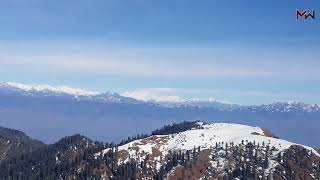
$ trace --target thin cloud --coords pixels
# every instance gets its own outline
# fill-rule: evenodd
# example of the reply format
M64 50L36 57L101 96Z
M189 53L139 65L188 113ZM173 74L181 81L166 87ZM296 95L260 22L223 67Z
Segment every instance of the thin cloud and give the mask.
M309 96L311 97L315 95L300 93L279 93L263 91L241 91L233 90L211 89L207 89L185 88L147 88L143 89L139 89L130 91L125 91L119 94L127 97L131 97L139 100L157 102L174 102L178 103L190 100L205 101L209 101L207 102L213 101L226 102L234 104L243 104L236 101L237 97L246 97L249 99L254 99L258 98L269 99L265 103L270 103L280 101L290 101L295 100L300 101ZM256 104L254 103L245 103L248 104Z
M16 46L12 45L9 48L0 46L0 65L9 65L13 68L17 67L21 67L32 72L35 68L40 69L54 71L68 71L108 75L134 76L141 77L188 78L290 78L302 78L315 79L320 77L320 71L318 70L319 62L314 60L315 52L311 53L306 50L300 52L289 49L276 50L274 49L253 48L249 50L237 47L201 48L115 48L99 47L73 46L59 47L56 43L54 47L49 47L33 44L24 44Z
M145 101L164 102L181 102L189 100L210 101L216 101L216 98L209 97L205 98L200 98L196 95L202 94L206 94L208 96L209 96L213 94L220 94L239 95L264 96L269 95L273 95L275 94L265 92L251 91L231 91L212 89L195 89L173 88L147 88L145 89L141 89L129 91L127 91L120 93L122 96L131 97L136 99ZM188 96L193 98L186 98L182 97L182 93L183 94Z
M171 95L177 91L175 89L167 88L151 88L147 89L144 89L132 91L128 91L121 93L122 96L131 97L140 100L146 101L163 102L180 102L184 101L184 99L176 95Z

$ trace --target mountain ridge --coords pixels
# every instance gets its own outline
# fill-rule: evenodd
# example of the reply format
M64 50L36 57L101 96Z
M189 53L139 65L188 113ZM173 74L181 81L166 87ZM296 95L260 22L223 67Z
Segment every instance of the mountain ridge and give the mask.
M279 101L268 104L254 105L241 105L241 104L222 101L219 101L211 98L207 99L195 99L195 98L179 102L161 101L144 101L135 99L135 98L123 96L117 93L113 92L104 92L90 91L78 88L75 88L67 86L36 85L19 83L11 82L0 82L0 88L3 90L10 90L19 92L24 93L22 92L29 93L24 95L32 95L32 93L36 94L49 95L53 93L52 95L69 95L73 96L77 98L81 97L84 99L92 98L101 99L110 100L113 102L121 102L121 99L127 99L126 103L150 103L156 105L171 107L185 106L206 107L213 107L222 109L226 110L249 109L253 110L256 108L275 109L275 111L283 110L281 112L288 112L293 108L308 111L306 112L320 111L320 105L316 104L308 104L300 102L294 101Z
M139 139L117 147L116 149L108 148L94 155L97 156L104 156L111 151L119 155L117 162L119 166L129 162L133 159L139 162L144 162L149 169L161 177L166 177L169 179L175 179L180 176L181 179L207 179L216 178L221 179L230 177L244 179L243 175L239 175L236 169L241 167L228 167L230 166L239 166L235 165L248 157L240 155L240 159L236 160L233 165L229 161L228 153L233 153L238 150L229 150L234 147L241 148L253 148L252 156L256 158L258 152L262 154L265 152L265 158L267 157L268 161L266 161L263 169L259 170L259 167L255 167L262 179L273 177L278 177L274 179L282 179L282 177L291 177L296 175L287 175L282 173L289 170L287 166L287 160L281 160L281 156L287 156L288 151L293 156L296 151L306 153L311 157L314 153L315 162L320 162L320 154L313 148L306 146L289 142L284 140L271 137L262 129L258 127L252 127L238 124L220 123L209 124L201 122L196 122L195 126L188 130L184 130L173 134L159 135L152 135L143 139ZM181 172L177 172L177 167L182 168L182 171L186 171L187 166L179 166L179 163L173 166L171 170L166 170L164 174L159 175L157 172L165 171L161 168L168 168L167 164L163 164L167 156L171 156L173 151L181 155L185 153L189 154L192 150L195 157L194 151L198 151L199 155L202 153L202 160L209 161L209 163L199 170L202 177L193 174L188 176L184 175L181 176ZM231 172L225 171L226 167L230 168ZM320 176L320 168L316 170ZM295 167L298 169L303 169L303 167ZM180 163L183 163L184 158L182 158ZM213 171L210 175L209 170ZM308 166L311 166L309 161ZM309 174L309 177L314 177ZM314 175L315 178L319 175ZM304 175L308 175L306 172Z
M102 141L109 140L118 141L128 136L135 134L142 134L146 133L147 129L154 129L174 122L178 123L188 119L193 121L198 120L207 120L211 123L218 122L224 122L245 124L272 129L275 134L292 141L314 146L320 146L319 141L320 121L319 123L320 113L317 105L309 105L302 103L274 103L269 105L230 107L208 107L185 105L173 106L169 107L159 104L141 101L115 94L104 94L84 96L76 96L67 94L32 91L17 91L17 89L3 88L0 87L0 125L21 130L47 143L51 143L56 141L62 137L78 133L83 134L93 139ZM111 132L108 135L101 133L105 131ZM122 124L126 124L125 128Z
M182 123L169 125L140 138L133 139L125 144L103 143L95 141L78 134L62 138L56 143L44 146L32 152L22 155L18 155L0 163L0 176L5 179L100 179L104 180L137 179L152 179L159 180L166 179L171 180L182 179L259 179L266 180L271 178L275 180L294 179L320 179L320 155L313 148L268 136L262 128L230 123L217 123L211 124L198 121L194 122L186 121Z

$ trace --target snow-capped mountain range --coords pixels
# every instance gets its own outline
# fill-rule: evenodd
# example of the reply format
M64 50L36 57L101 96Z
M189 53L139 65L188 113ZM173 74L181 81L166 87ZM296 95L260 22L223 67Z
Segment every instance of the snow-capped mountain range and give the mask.
M131 97L126 97L120 94L108 92L104 93L67 87L56 87L45 85L31 85L15 83L0 83L0 125L11 128L21 130L34 137L42 140L46 142L52 142L57 140L63 136L71 135L77 132L98 140L118 140L124 137L139 133L144 133L149 129L153 129L174 122L180 122L186 120L207 120L212 123L217 122L239 123L267 128L271 130L281 137L298 143L316 146L320 146L318 133L320 130L320 109L319 105L313 105L297 102L276 102L271 104L261 105L243 105L235 104L213 100L205 101L194 99L183 102L154 102L138 100ZM105 134L106 131L111 133Z
M229 110L227 111L238 110L248 110L253 111L262 110L272 112L311 112L320 111L320 106L317 104L304 104L306 103L292 101L288 102L275 102L271 104L255 105L244 105L227 102L220 101L210 98L206 100L193 98L194 99L179 101L180 102L174 101L144 101L135 99L131 97L122 96L117 93L113 92L103 92L90 91L82 89L65 86L36 85L26 84L11 82L6 82L4 83L0 83L0 90L4 92L11 92L20 93L24 95L35 96L66 96L80 100L91 100L102 101L108 103L146 103L163 106L170 107L188 106L199 107L211 107L223 110Z
M7 93L20 93L21 95L30 96L48 96L63 97L67 97L79 100L91 100L100 101L108 103L135 103L139 102L139 101L129 97L120 96L119 94L112 92L102 92L104 93L94 91L90 91L82 89L69 87L67 86L61 86L39 85L34 85L26 84L11 82L7 82L5 83L0 83L0 90Z
M0 83L1 90L2 89L6 89L16 91L25 92L47 94L53 93L54 94L64 94L76 96L89 96L98 95L99 93L91 91L87 91L82 89L67 87L69 86L58 86L56 87L48 85L34 85L26 84L11 82L7 82L3 83Z

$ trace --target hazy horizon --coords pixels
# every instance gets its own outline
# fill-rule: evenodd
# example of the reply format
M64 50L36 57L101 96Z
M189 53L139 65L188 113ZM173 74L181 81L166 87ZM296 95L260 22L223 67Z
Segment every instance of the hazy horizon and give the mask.
M140 89L129 91L121 91L119 92L107 90L100 91L92 89L88 89L79 87L72 87L67 85L63 85L55 86L48 84L30 84L15 82L0 82L0 87L2 85L6 86L20 89L26 91L45 91L49 90L50 91L69 94L79 96L77 95L84 96L93 96L102 94L107 93L111 93L111 94L115 93L121 96L133 98L137 100L148 102L163 103L167 102L170 103L184 103L190 101L215 102L228 104L241 105L257 105L270 104L280 102L292 103L299 102L309 104L315 104L319 105L319 103L310 103L301 101L289 100L273 100L273 101L260 104L243 104L235 102L227 101L221 99L213 98L215 97L203 98L194 96L190 98L186 98L179 95L179 92L187 91L191 90L185 89L161 88ZM201 92L205 92L205 90L199 90L195 93Z

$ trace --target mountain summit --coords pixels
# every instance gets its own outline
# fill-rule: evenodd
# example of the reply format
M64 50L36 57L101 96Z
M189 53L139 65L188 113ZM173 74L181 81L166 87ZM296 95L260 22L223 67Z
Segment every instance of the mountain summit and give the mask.
M155 135L142 139L136 140L118 147L115 149L107 148L95 156L105 156L110 151L114 151L118 156L117 162L119 166L132 161L142 162L146 164L148 173L156 174L162 177L169 179L232 179L236 178L243 179L259 177L263 179L268 177L278 179L284 178L291 179L295 173L287 163L293 159L299 158L304 151L309 159L307 167L312 169L304 169L300 172L306 177L313 178L317 176L312 172L320 173L319 169L312 168L315 162L318 168L320 161L320 156L318 152L310 147L297 144L284 140L273 137L269 131L261 128L237 124L223 123L206 124L202 122L196 122L191 129L173 134L159 135ZM289 153L295 153L288 159L283 158ZM297 169L306 167L301 166ZM320 178L319 174L316 175Z

